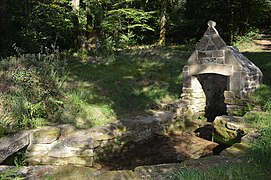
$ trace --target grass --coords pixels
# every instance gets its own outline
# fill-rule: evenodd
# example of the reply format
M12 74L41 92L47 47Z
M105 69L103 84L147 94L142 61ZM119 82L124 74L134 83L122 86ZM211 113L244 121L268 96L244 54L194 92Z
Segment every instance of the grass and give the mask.
M55 122L60 117L62 112L61 103L62 96L61 91L61 85L63 81L64 70L62 67L63 62L57 54L49 54L47 55L21 55L18 57L10 57L0 61L0 74L1 78L0 85L0 136L15 131L17 131L21 129L35 127Z
M17 172L20 168L21 167L17 166L14 168L8 169L2 172L1 171L0 178L2 180L21 180L25 179L23 177L19 177L17 174Z
M225 165L222 167L217 167L213 168L208 171L202 171L194 169L190 169L184 168L182 171L176 172L164 178L164 179L179 180L227 180L231 179L238 180L250 180L259 179L263 180L265 179L269 179L270 175L268 175L268 171L260 168L255 164L256 165L250 164L234 164L229 165Z
M190 54L184 47L151 48L126 49L104 56L100 54L92 54L88 52L73 55L67 54L59 54L57 51L51 54L39 55L18 55L18 57L11 57L0 61L1 65L0 72L1 77L0 88L0 136L22 129L57 123L69 123L74 125L79 128L87 128L108 123L117 119L128 118L139 115L145 114L158 103L172 101L178 99L181 92L182 68Z
M270 71L271 67L271 50L267 51L255 52L245 52L244 55L250 59L254 64L260 68L263 74L263 84L270 86L271 84L271 75Z
M134 50L125 50L117 52L113 55L106 57L95 56L97 61L89 60L88 61L76 58L70 60L68 69L69 79L66 84L65 93L67 101L72 102L73 106L68 107L69 111L78 111L70 114L70 119L77 120L75 124L80 125L80 119L83 127L88 127L103 124L118 119L126 118L144 114L156 104L162 101L172 101L178 99L181 91L182 68L187 58L187 54L183 54L182 51L174 49L161 50L143 49L138 49Z

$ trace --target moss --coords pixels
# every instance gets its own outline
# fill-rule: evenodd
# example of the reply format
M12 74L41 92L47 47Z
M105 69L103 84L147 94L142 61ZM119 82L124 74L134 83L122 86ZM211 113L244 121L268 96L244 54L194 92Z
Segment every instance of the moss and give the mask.
M60 136L61 132L60 134L60 129L55 127L43 127L43 128L36 130L33 134L33 139L35 143L50 143L57 139Z
M219 143L226 144L224 145L230 146L235 143L241 140L241 139L244 134L244 132L240 130L234 131L235 130L230 130L225 127L216 125L213 127L215 127L214 140Z
M45 178L48 179L63 179L67 180L80 179L93 179L94 177L94 175L93 175L95 171L93 168L81 167L66 165L68 166L59 166L55 173L54 173L48 177Z

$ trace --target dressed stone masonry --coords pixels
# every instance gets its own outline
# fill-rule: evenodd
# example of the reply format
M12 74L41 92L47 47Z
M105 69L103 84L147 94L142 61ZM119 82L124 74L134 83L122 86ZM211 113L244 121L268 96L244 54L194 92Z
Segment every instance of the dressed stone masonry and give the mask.
M143 144L153 139L158 136L164 136L173 131L182 129L185 125L189 114L186 104L178 101L173 103L161 105L161 111L154 111L152 115L144 116L138 116L134 118L116 121L109 124L86 129L76 129L73 125L67 124L63 124L52 126L46 126L31 130L25 131L10 135L6 137L0 138L0 163L4 163L5 160L21 149L26 148L25 157L29 166L43 165L58 166L68 165L92 167L100 159L106 159L120 154L127 144ZM175 140L171 146L177 151L173 151L182 155L182 158L195 159L213 154L213 150L218 144L214 142L208 141L191 134L178 134L178 140L181 142L175 146ZM197 124L194 128L198 128ZM194 126L191 123L191 128ZM1 175L1 166L0 173Z
M187 64L183 67L183 88L182 99L186 101L194 114L201 115L205 115L209 120L213 121L216 116L229 114L230 115L243 108L247 100L247 96L256 89L257 86L261 83L263 74L258 67L257 67L235 48L227 45L219 35L219 34L215 27L216 23L212 21L209 21L207 30L194 51L188 60Z

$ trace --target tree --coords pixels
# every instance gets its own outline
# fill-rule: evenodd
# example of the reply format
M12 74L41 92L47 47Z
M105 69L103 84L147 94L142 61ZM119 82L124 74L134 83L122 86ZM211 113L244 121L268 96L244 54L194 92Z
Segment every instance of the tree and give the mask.
M165 38L166 32L166 19L167 7L168 1L162 0L161 4L160 21L160 31L159 36L158 45L163 45L165 44L166 36Z
M169 8L174 9L175 7L179 7L178 8L184 4L184 0L161 0L160 3L161 7L160 8L160 30L158 42L157 44L160 45L164 45L166 40L166 36L167 16L169 13L167 13L167 11Z
M121 47L127 45L132 44L136 42L141 38L140 36L141 32L150 31L154 31L154 29L148 24L150 19L153 18L153 12L147 12L142 9L142 5L141 1L123 0L108 0L110 1L102 0L95 0L89 1L85 0L83 2L86 9L87 23L86 33L88 41L92 44L92 47L99 47L101 43L107 46Z
M191 21L197 24L202 30L208 20L215 20L221 29L222 35L226 41L231 42L235 40L238 35L244 35L254 27L260 27L261 22L265 21L270 18L270 0L245 0L241 1L237 0L200 0L187 0L186 7L186 18Z
M0 44L1 46L0 51L8 51L4 54L12 53L12 45L17 44L15 45L25 52L30 53L40 52L42 47L46 47L51 48L51 45L55 45L60 47L62 49L69 49L74 47L74 40L79 32L78 23L76 15L72 10L72 8L70 4L70 0L43 0L39 1L33 0L27 0L23 1L19 0L5 0L0 3L2 10L4 16L1 16L1 28L3 27L2 23L6 25L1 31L3 36L0 37Z
M80 7L80 0L72 0L71 4L72 2L72 6L73 10L78 11Z

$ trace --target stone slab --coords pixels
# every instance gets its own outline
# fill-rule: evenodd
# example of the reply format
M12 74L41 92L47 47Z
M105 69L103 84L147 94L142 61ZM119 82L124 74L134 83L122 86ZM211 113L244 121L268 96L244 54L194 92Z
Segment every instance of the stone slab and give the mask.
M21 149L25 147L30 143L29 136L31 132L32 131L24 131L4 137L0 139L0 163L2 162L8 157Z
M33 131L31 138L32 143L39 144L47 144L51 143L56 140L58 139L61 134L60 129L56 127L50 126L47 126L40 128Z

